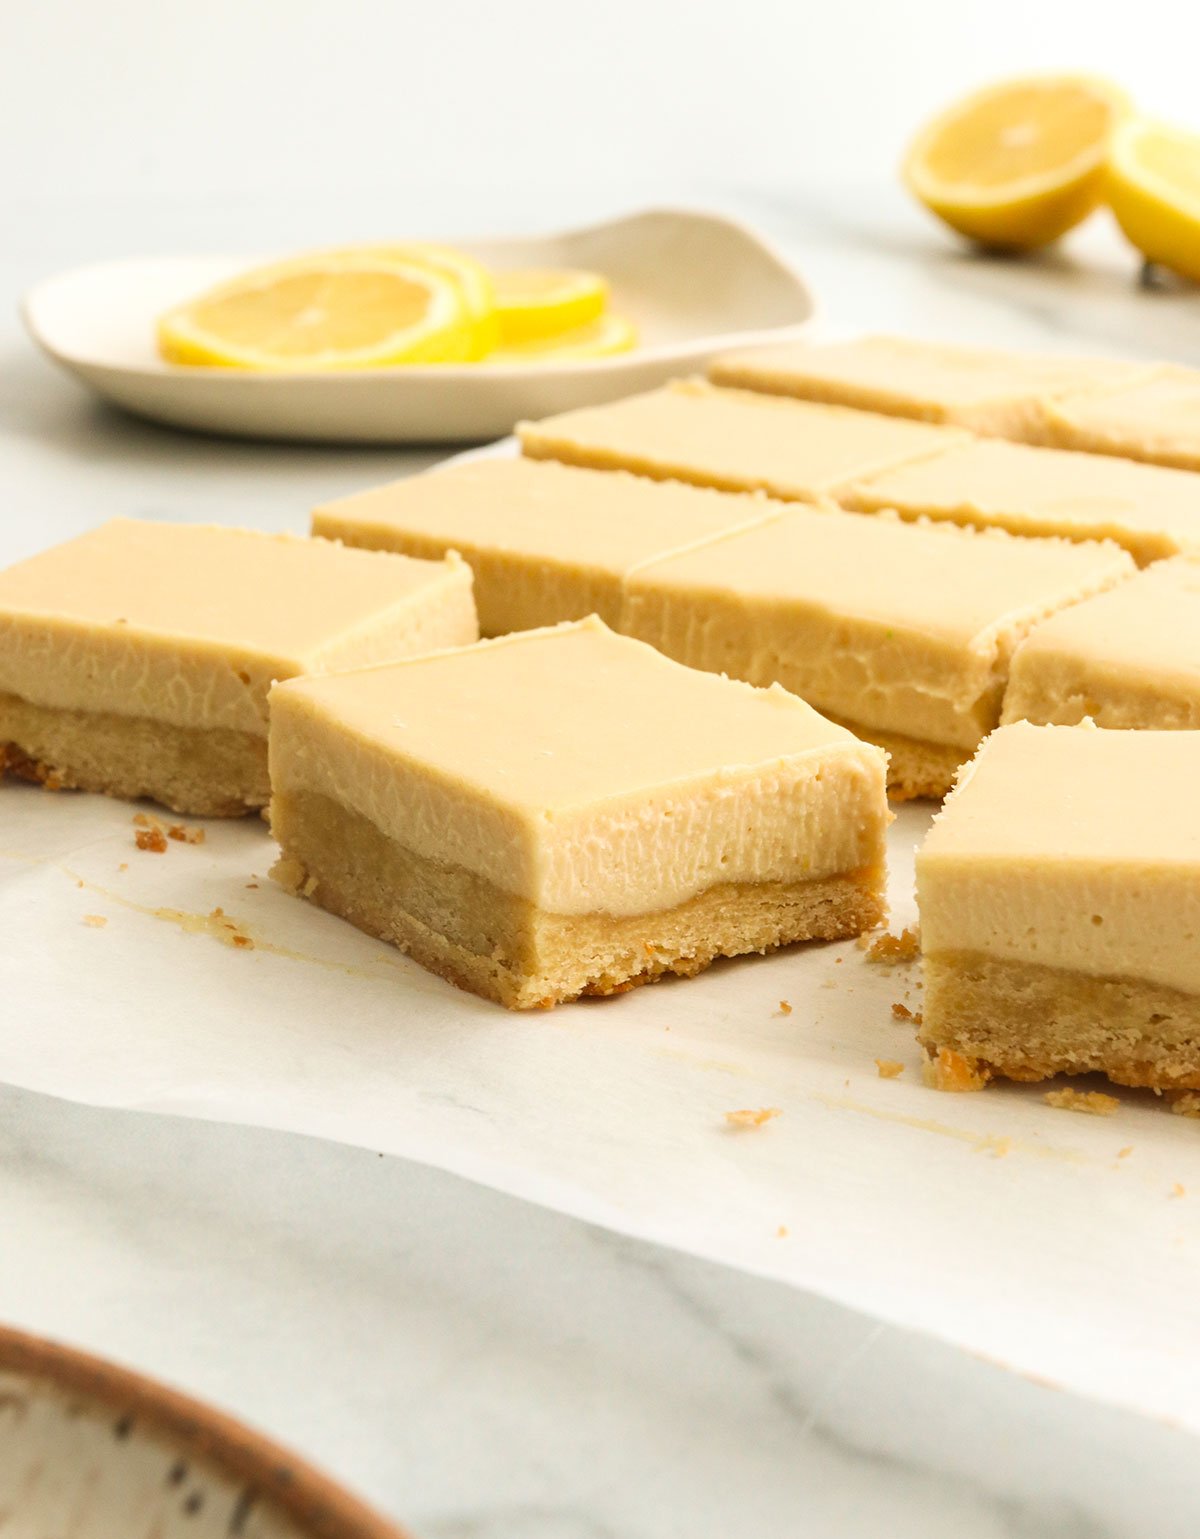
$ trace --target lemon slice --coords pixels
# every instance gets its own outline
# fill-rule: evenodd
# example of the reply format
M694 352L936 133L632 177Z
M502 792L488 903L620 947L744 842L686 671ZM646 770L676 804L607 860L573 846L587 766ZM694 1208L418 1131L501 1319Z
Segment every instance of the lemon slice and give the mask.
M637 332L632 323L620 316L609 313L586 325L552 336L534 339L520 345L501 347L488 356L487 363L506 365L536 365L604 358L629 351L637 345Z
M579 329L601 318L608 303L608 286L603 276L582 270L527 269L497 273L494 278L500 345L505 348Z
M457 249L428 242L416 241L383 243L338 249L325 254L341 260L379 259L389 263L427 267L452 279L459 287L464 306L472 325L472 339L468 359L479 359L490 353L499 342L499 328L492 275L483 264Z
M1200 283L1200 136L1162 125L1132 119L1121 126L1114 138L1109 165L1108 200L1122 231L1144 256Z
M1085 218L1097 205L1105 191L1105 165L1113 132L1129 108L1121 90L1102 80L1071 76L1044 76L1021 79L988 88L959 101L926 127L911 146L903 167L904 180L916 197L960 234L989 245L1024 249L1047 245Z
M157 327L161 356L174 363L291 372L358 369L402 364L460 362L470 355L474 335L458 283L429 267L349 255L300 259L249 272L163 315Z

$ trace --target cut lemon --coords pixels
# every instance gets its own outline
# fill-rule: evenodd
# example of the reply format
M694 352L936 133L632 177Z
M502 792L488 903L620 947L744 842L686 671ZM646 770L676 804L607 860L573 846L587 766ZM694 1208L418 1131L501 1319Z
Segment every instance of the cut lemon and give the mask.
M587 271L567 269L559 270L529 269L496 273L494 280L501 347L517 346L582 328L603 316L608 300L608 285L603 277Z
M518 346L501 347L488 356L487 363L509 365L536 365L604 358L629 351L637 345L637 329L625 318L609 313L588 324L554 336L535 339Z
M474 334L458 283L429 267L345 254L292 261L247 273L164 315L157 326L161 356L174 363L292 372L357 369L403 364L455 362L469 358Z
M953 105L918 134L902 167L905 182L916 197L959 233L987 245L1023 249L1048 245L1094 210L1104 193L1106 159L1114 130L1128 110L1127 99L1118 88L1102 80L1070 76L1043 76L1017 80L980 91Z
M336 250L326 254L338 259L377 258L387 262L427 267L452 279L459 287L464 306L472 325L470 359L482 358L492 351L499 341L499 329L492 275L484 265L461 251L429 242L391 242Z
M1200 136L1162 125L1132 119L1120 127L1112 144L1107 195L1112 210L1125 235L1145 257L1200 283Z

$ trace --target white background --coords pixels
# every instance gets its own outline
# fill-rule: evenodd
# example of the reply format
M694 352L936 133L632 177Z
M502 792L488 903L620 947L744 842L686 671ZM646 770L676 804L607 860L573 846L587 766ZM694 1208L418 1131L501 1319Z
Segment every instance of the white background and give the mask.
M0 109L0 183L24 199L85 197L91 206L137 199L261 199L295 195L319 204L330 194L371 196L375 228L391 231L427 205L442 213L447 188L473 199L479 189L536 192L552 219L560 202L751 184L800 191L816 176L869 180L891 167L915 122L953 94L990 78L1035 67L1109 72L1156 112L1189 118L1195 101L1195 13L1186 4L1024 0L989 6L968 0L583 0L427 0L205 0L118 0L90 7L71 0L8 1ZM78 250L93 250L103 232L80 228Z
M1183 4L763 3L334 4L0 1L0 538L10 555L37 548L43 520L64 531L115 512L300 526L311 502L423 462L403 455L232 447L176 437L100 412L32 355L13 318L19 289L50 270L92 259L167 250L240 250L377 235L549 227L647 201L700 200L752 215L802 260L837 320L1042 341L1066 318L1085 342L1166 348L1196 331L1195 302L1152 313L1126 303L1132 262L1100 222L1073 245L1100 265L1016 271L967 265L895 188L894 167L911 128L955 91L1008 71L1071 66L1115 75L1149 108L1195 123L1196 22ZM431 1539L663 1539L678 1534L1002 1536L1181 1535L1198 1532L1193 1443L1163 1427L1078 1402L826 1304L625 1241L413 1166L298 1139L90 1110L8 1092L0 1100L0 1316L108 1352L212 1397L298 1445Z

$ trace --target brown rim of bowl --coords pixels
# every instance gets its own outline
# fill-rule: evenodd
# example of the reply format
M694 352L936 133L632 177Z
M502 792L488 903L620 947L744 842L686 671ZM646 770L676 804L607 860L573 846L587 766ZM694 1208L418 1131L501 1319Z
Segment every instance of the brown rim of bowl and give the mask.
M114 1427L116 1437L126 1437L137 1419L178 1446L181 1454L207 1459L220 1472L252 1487L256 1502L268 1501L289 1514L314 1539L410 1539L403 1531L304 1460L230 1416L136 1372L62 1344L0 1325L0 1371L12 1370L48 1380L56 1386L100 1401L119 1415Z

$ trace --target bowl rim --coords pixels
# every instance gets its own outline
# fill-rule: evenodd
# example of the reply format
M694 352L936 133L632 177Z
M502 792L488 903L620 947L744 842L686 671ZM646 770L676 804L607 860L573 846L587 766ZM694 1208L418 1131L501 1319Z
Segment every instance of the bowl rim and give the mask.
M142 1373L58 1341L0 1323L0 1372L13 1372L49 1382L58 1389L87 1397L118 1414L113 1431L118 1438L127 1437L137 1419L178 1448L182 1455L204 1459L224 1475L253 1487L256 1502L267 1501L284 1511L311 1539L412 1539L409 1534L304 1459L230 1415Z

